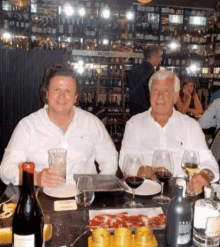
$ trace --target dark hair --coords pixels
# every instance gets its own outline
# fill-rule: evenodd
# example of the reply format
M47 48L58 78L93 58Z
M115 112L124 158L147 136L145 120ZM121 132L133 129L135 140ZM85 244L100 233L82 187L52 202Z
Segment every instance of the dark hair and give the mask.
M154 45L151 45L147 46L144 50L144 56L145 60L149 59L150 58L154 55L159 55L159 53L163 50L159 47Z
M75 80L76 84L76 92L78 92L78 80L76 75L72 69L64 66L62 65L56 65L45 68L45 71L42 84L40 86L40 90L41 100L45 103L47 103L46 94L49 88L50 83L51 79L57 76L62 76L71 77Z
M193 91L191 95L192 96L194 96L196 92L195 86L195 82L191 79L189 78L187 78L183 80L181 87L179 96L180 96L181 101L183 101L184 94L183 93L183 88L186 84L191 83L193 84Z

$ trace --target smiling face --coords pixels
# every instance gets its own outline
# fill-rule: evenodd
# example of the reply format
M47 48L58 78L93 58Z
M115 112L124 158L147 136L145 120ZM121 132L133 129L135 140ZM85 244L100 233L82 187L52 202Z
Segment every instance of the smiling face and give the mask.
M48 103L48 111L53 114L69 114L72 110L72 108L77 98L76 86L76 82L72 77L68 76L63 76L59 75L54 77L50 80L50 82L48 90L46 94L46 98Z
M173 77L169 77L165 79L157 79L152 82L151 90L150 94L150 98L152 109L152 116L163 116L167 117L171 116L173 111L173 107L177 100L179 96L179 92L174 92L174 79Z

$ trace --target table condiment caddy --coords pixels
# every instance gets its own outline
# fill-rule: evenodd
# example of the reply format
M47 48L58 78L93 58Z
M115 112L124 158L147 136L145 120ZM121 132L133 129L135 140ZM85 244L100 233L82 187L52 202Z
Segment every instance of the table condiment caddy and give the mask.
M98 228L92 232L92 236L89 237L88 242L88 247L157 247L158 245L157 241L154 235L153 236L153 231L148 227L140 227L136 228L134 235L129 228L120 227L115 229L113 234L110 234L110 231L106 229L102 228Z

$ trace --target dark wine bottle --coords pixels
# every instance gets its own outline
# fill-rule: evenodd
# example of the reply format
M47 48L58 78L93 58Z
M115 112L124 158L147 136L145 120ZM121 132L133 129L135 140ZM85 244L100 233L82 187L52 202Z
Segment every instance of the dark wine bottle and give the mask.
M12 247L18 246L39 247L43 247L44 243L43 232L44 222L42 210L39 202L35 194L34 187L34 170L35 164L32 162L26 162L22 164L23 172L23 181L21 193L20 198L16 207L12 224L12 235L13 233L12 242Z
M185 189L186 187L185 180L181 179L177 179L176 183L175 194L174 198L170 201L167 207L167 220L165 232L166 240L167 245L173 247L185 247L189 246L191 239L192 215L192 210L190 202L185 198Z

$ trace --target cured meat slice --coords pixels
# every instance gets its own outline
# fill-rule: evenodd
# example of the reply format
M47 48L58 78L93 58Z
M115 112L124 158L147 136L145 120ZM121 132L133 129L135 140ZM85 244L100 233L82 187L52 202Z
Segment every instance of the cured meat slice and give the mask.
M90 221L88 226L86 226L90 229L94 229L99 227L108 228L128 227L133 228L142 226L157 227L161 227L165 226L166 220L166 218L165 214L160 214L152 217L148 217L147 215L142 214L134 215L130 215L126 212L119 212L121 213L113 214L99 214L93 217Z

